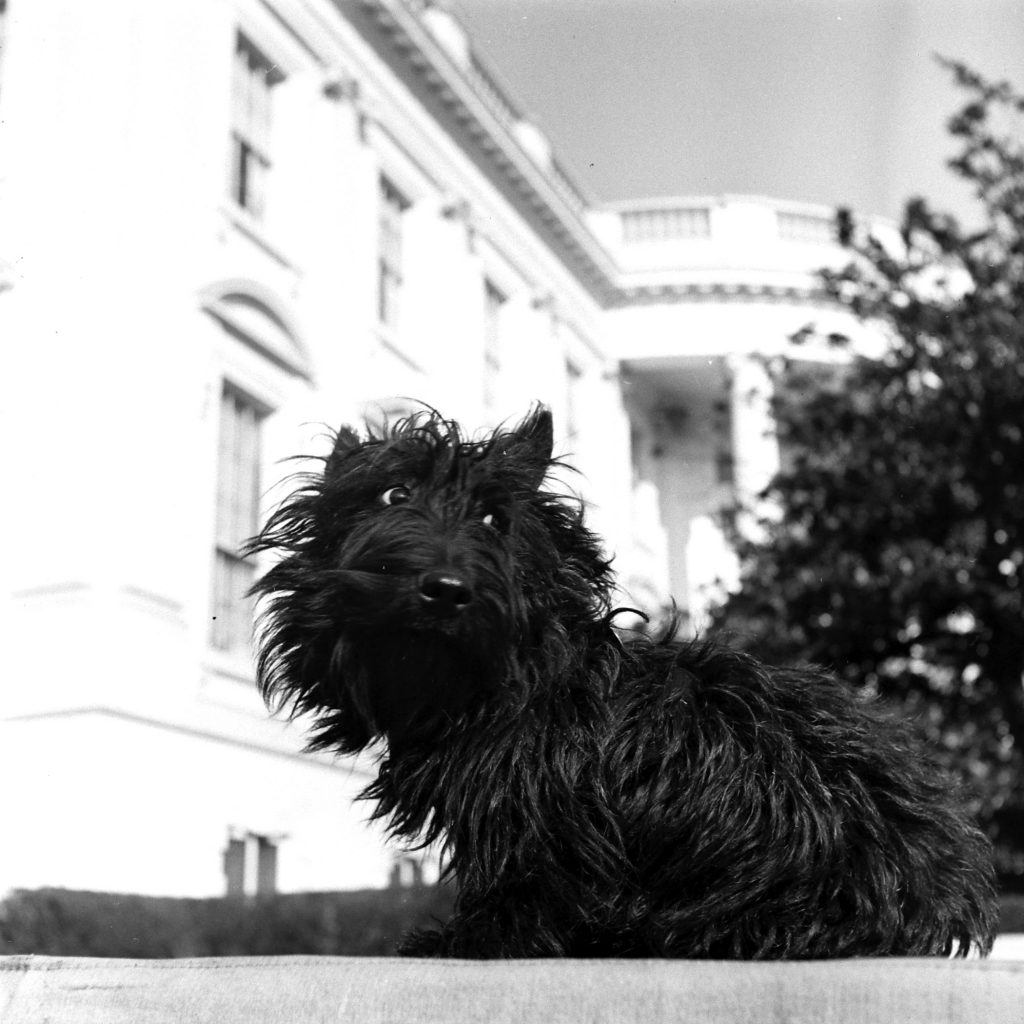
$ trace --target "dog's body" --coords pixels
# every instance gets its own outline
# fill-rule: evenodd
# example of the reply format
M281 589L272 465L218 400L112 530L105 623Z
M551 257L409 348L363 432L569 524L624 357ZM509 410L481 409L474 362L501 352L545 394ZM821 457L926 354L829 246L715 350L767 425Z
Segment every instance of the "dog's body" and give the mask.
M813 957L962 954L990 948L996 911L989 846L902 726L822 672L768 669L745 655L705 644L638 639L622 644L611 628L609 566L578 510L540 487L551 465L551 417L539 409L516 429L472 443L435 413L413 418L365 442L343 427L321 475L312 476L274 515L251 549L282 549L285 555L255 586L268 599L258 660L264 694L316 719L312 746L351 753L385 740L378 778L365 792L399 838L442 842L458 888L455 916L439 931L408 936L403 953L467 957Z

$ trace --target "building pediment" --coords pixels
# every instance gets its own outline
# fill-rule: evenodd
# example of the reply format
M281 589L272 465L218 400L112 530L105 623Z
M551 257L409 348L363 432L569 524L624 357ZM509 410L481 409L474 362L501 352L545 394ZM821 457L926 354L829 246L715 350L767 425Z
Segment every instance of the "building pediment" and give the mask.
M294 319L283 302L267 288L255 282L235 279L219 282L204 289L201 295L201 306L242 342L251 346L277 365L295 375L307 379L312 378L312 369Z

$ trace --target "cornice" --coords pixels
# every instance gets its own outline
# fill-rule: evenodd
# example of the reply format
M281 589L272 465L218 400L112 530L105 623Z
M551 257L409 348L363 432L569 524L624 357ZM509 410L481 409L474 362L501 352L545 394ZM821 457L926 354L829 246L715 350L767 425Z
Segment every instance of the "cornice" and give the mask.
M468 77L425 26L411 4L403 0L357 0L391 44L438 100L447 107L481 152L553 238L584 285L601 305L612 305L616 302L618 266L584 221L584 213L594 204L554 161L550 170L541 169L516 137L512 125L492 110ZM510 104L505 114L516 115Z
M467 54L453 53L434 35L422 14L431 6L420 0L357 0L358 5L374 24L384 42L435 98L441 102L502 180L513 190L521 203L546 230L560 256L602 308L620 308L628 305L715 302L828 303L828 298L808 273L806 283L713 281L631 282L632 275L594 232L586 219L589 213L635 208L635 203L598 205L567 175L555 159L538 163L516 133L525 120L497 82L496 76L467 45ZM816 211L803 205L761 200L782 215L806 216ZM703 200L686 199L686 205L718 206L731 198L718 196ZM664 200L654 205L677 206L676 200Z
M166 716L114 705L98 704L53 709L8 716L0 721L14 723L86 717L105 718L148 727L210 741L264 755L270 755L308 766L314 766L360 779L367 779L373 777L354 758L341 758L325 753L304 751L284 741L268 729L263 730L264 736L260 740L232 732L229 728L216 728L193 718Z
M825 304L830 300L823 289L812 284L804 285L786 285L752 282L665 282L661 283L639 284L621 283L616 290L615 301L611 304L617 307L639 305L689 303L704 301L727 302L755 302L815 304Z

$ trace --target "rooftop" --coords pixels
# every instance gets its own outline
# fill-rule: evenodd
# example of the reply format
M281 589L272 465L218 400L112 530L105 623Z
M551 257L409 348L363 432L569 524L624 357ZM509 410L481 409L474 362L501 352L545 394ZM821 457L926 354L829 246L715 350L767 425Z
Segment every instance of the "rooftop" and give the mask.
M423 87L446 107L499 176L511 185L520 203L539 223L574 271L603 307L644 300L662 301L710 292L809 297L818 293L816 269L846 259L834 236L834 212L830 207L743 196L648 198L610 204L599 204L560 161L543 131L529 120L501 82L500 75L474 47L467 31L445 3L428 0L357 0L390 45L414 71Z

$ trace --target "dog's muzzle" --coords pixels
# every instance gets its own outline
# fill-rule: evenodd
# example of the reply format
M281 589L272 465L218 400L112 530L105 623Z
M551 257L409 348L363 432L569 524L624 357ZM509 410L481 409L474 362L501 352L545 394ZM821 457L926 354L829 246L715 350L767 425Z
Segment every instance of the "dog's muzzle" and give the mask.
M434 570L420 576L418 593L420 604L425 610L442 617L454 617L463 611L473 600L472 590L468 583L456 573L450 570Z

